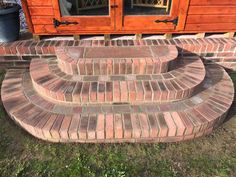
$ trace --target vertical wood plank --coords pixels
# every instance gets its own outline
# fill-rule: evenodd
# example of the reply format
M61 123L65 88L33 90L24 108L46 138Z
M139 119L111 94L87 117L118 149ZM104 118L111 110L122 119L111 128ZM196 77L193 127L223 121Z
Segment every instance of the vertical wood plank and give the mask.
M123 9L124 3L123 5L123 0L116 0L115 2L118 6L118 7L115 12L115 21L116 25L115 26L116 30L122 30L123 26L124 14Z
M180 0L179 5L179 12L178 19L179 19L177 27L176 25L176 30L181 31L179 30L184 30L188 14L188 12L190 0Z

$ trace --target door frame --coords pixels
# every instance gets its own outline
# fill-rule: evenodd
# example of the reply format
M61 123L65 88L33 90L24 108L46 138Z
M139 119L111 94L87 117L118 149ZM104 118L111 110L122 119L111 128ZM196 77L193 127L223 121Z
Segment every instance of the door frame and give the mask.
M76 22L79 24L77 25L72 25L64 26L64 25L57 27L57 30L60 31L103 31L101 30L110 31L115 30L115 9L111 8L112 5L115 5L115 0L109 0L109 15L99 16L62 16L61 12L60 11L60 7L59 0L52 0L53 3L54 15L56 19L57 20L61 22L63 21Z
M162 33L170 33L183 31L184 29L190 0L173 0L174 2L178 1L177 5L170 10L174 9L175 13L171 12L170 11L170 15L159 16L155 15L150 15L149 19L157 20L172 19L178 16L178 24L174 27L168 29L168 25L163 24L156 28L148 28L150 29L142 28L144 29L135 27L129 28L125 27L124 24L125 20L130 18L131 20L135 18L135 20L141 16L124 16L123 7L123 0L109 0L110 4L109 5L109 16L61 16L59 0L52 0L53 4L54 14L55 18L60 21L75 21L81 24L80 25L76 25L62 26L56 29L61 34L65 33L83 34L126 34L147 33L153 34ZM111 8L111 5L117 5L117 8ZM88 21L92 21L92 23L88 24ZM101 26L97 26L100 22Z
M173 0L172 3L169 15L125 15L124 12L123 6L124 0L116 0L116 4L120 7L116 11L116 30L119 31L145 31L154 32L158 30L158 32L165 31L171 31L182 30L183 26L180 21L185 20L187 12L187 8L189 4L189 0ZM177 25L174 25L170 23L164 24L166 23L162 23L154 24L156 20L172 20L176 18L177 17L178 17L178 21ZM148 19L150 21L149 24L149 28L141 28L143 27L143 23L139 25L138 22L136 25L134 21L137 21L147 23ZM130 24L134 24L135 25L130 25Z

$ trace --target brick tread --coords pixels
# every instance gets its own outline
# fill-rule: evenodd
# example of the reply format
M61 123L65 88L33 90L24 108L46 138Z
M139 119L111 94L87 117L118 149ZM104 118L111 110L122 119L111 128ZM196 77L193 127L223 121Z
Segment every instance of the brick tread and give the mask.
M169 63L177 58L178 54L177 48L173 45L166 46L143 46L121 47L56 47L55 50L58 60L58 65L61 70L66 73L72 75L88 75L111 74L155 74L167 72L169 68Z
M30 72L34 87L39 93L43 93L43 96L55 101L77 104L82 104L112 103L129 102L133 103L142 102L159 102L174 101L184 99L190 97L203 81L205 76L205 68L200 58L196 57L194 58L184 58L186 59L179 58L175 63L175 69L168 72L160 74L138 75L131 74L125 75L105 75L93 76L89 75L83 76L74 76L68 75L61 71L57 66L57 60L53 58L48 60L36 59L32 60L30 67Z
M9 70L3 82L1 93L4 106L11 118L15 120L22 127L31 134L41 139L56 142L140 142L172 142L192 139L209 133L223 122L233 101L234 95L234 89L232 81L226 72L220 67L216 65L210 65L206 67L207 72L205 80L201 86L201 91L191 98L186 100L176 102L175 109L170 105L175 103L161 104L152 109L162 108L158 111L145 111L134 108L132 112L126 111L127 105L113 105L111 113L108 108L103 112L97 112L89 106L79 106L67 105L72 109L78 111L71 114L66 114L62 109L65 105L55 104L42 98L38 100L38 96L32 88L32 84L23 81L29 76L26 70ZM56 112L48 111L54 109L55 105L59 108ZM82 110L86 108L91 110L86 113ZM140 104L139 108L143 108L145 104ZM182 107L184 104L185 108ZM60 109L61 113L58 112Z

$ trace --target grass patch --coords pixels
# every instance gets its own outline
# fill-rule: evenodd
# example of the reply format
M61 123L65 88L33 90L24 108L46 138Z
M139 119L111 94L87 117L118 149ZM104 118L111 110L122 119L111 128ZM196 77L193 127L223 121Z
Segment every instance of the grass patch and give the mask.
M102 144L54 144L41 141L36 139L17 126L6 114L0 103L0 176L30 176L55 176L62 177L69 176L76 177L80 176L87 177L99 176L104 177L147 176L180 177L187 176L191 177L198 176L220 176L225 177L232 176L236 176L236 127L235 104L233 105L229 120L212 134L206 137L200 138L194 141L168 144ZM236 74L232 74L232 79L236 84ZM2 80L4 72L0 70L0 80Z

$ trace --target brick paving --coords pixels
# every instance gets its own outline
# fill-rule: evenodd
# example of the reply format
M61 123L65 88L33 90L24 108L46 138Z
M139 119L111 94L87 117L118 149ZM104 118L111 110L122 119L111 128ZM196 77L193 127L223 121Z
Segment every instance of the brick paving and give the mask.
M0 68L12 68L16 69L29 67L30 59L36 57L46 57L54 55L55 57L55 49L59 47L128 47L155 46L166 45L164 46L174 45L178 47L179 55L184 57L188 56L188 57L197 55L200 56L206 60L206 62L213 62L223 66L229 69L236 70L235 58L236 54L235 45L236 47L236 38L222 38L224 37L217 38L212 38L197 39L193 38L176 38L167 40L165 39L127 40L113 40L109 41L99 40L68 40L68 38L64 38L60 40L54 40L56 39L49 40L35 41L31 39L27 39L13 42L9 43L0 43Z
M223 68L214 64L204 66L202 62L198 57L184 58L176 58L177 55L170 60L167 72L154 73L154 69L146 66L145 71L149 70L149 72L135 73L133 70L135 61L143 60L131 54L129 57L132 67L132 72L128 73L123 70L116 73L113 69L116 60L122 60L123 55L129 56L122 49L116 58L110 58L109 54L100 53L97 60L103 60L106 55L111 61L111 67L104 72L100 69L96 75L94 69L95 61L93 52L89 51L87 56L91 56L91 63L92 72L90 73L85 69L85 74L81 74L78 66L77 73L72 75L68 73L63 72L59 65L59 59L52 58L44 59L33 59L29 69L16 69L8 70L2 85L2 100L5 108L11 118L32 135L41 139L54 142L88 142L92 143L115 142L173 142L187 140L208 134L214 129L222 124L233 101L234 95L234 87L230 78ZM73 48L67 54L84 62L88 58L80 58L81 53L86 51ZM168 48L169 52L160 47L160 57L168 57L174 47ZM150 58L150 48L146 48L144 53L145 59ZM87 68L87 64L82 64L83 68ZM119 46L115 50L119 52ZM95 51L99 53L96 49L89 49Z
M190 97L202 82L205 76L205 68L200 58L196 57L197 58L185 59L179 58L175 65L177 69L161 74L145 74L141 75L127 74L117 74L95 75L97 76L89 75L82 76L80 75L67 75L61 71L55 59L52 59L47 62L46 60L36 59L32 60L30 67L30 73L35 89L44 96L48 97L56 101L60 101L79 104L96 103L134 102L158 102L179 100Z
M71 75L77 74L84 75L115 74L156 74L166 72L168 71L169 62L175 60L178 55L177 47L170 45L168 46L146 46L124 47L59 47L55 49L55 54L57 55L59 68L64 72Z

